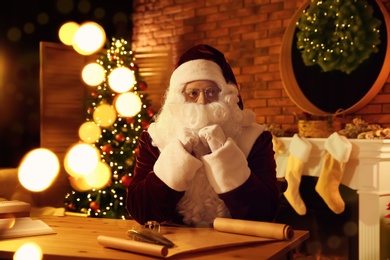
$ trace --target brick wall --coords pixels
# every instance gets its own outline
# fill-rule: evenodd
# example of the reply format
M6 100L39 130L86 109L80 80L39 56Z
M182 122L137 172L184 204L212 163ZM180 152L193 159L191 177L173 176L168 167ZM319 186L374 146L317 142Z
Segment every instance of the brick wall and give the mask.
M179 54L188 48L199 43L208 43L223 52L233 69L240 86L245 107L254 111L257 116L257 122L262 123L272 124L285 130L286 134L297 132L295 113L299 114L303 112L291 101L283 87L279 67L282 38L292 16L305 1L300 0L169 0L134 0L133 31L133 50L138 51L158 51L165 50L169 51L171 58L166 66L168 79ZM390 127L390 80L387 81L378 94L364 107L341 119L348 123L353 117L359 117L367 122L380 124L384 127ZM151 90L162 94L167 85L166 81L157 86L153 86ZM390 0L380 0L386 7L390 11ZM161 104L161 100L153 100L154 103Z

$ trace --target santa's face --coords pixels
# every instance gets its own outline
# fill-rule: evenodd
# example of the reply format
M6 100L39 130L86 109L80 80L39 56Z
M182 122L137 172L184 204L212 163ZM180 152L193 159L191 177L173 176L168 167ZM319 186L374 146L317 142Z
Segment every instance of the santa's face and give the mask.
M215 82L208 80L200 80L196 81L192 81L194 82L187 83L182 92L185 98L185 101L190 103L205 104L218 101L219 97L220 90Z
M176 88L168 89L164 106L155 119L156 120L149 128L154 144L161 149L173 139L177 139L181 133L191 133L197 135L198 131L204 127L210 125L217 124L221 126L226 136L234 139L239 136L243 125L246 112L237 106L238 98L238 91L236 86L232 84L226 83L222 85L210 80L198 80L187 83L181 88ZM254 117L249 121L253 122Z

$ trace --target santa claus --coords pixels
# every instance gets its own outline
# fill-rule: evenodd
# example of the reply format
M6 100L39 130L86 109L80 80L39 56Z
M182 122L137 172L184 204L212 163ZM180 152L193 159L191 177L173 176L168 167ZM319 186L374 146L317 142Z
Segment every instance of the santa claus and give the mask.
M279 206L279 191L276 176L276 166L272 144L272 134L255 122L255 116L252 111L244 109L235 77L230 66L221 52L208 45L198 45L186 51L180 58L177 66L170 79L170 84L166 93L164 105L147 131L142 132L139 138L139 146L134 175L127 189L127 208L130 215L142 225L149 220L194 226L210 226L216 217L223 217L248 220L273 221Z

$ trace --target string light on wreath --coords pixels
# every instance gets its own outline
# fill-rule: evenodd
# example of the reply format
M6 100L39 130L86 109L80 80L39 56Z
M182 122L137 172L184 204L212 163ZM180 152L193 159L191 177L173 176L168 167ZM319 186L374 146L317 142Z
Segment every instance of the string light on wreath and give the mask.
M297 47L300 51L304 64L307 66L319 65L324 72L338 70L349 74L354 70L373 53L379 52L377 46L381 43L379 27L382 22L373 16L373 9L365 0L311 0L309 7L304 11L297 22Z

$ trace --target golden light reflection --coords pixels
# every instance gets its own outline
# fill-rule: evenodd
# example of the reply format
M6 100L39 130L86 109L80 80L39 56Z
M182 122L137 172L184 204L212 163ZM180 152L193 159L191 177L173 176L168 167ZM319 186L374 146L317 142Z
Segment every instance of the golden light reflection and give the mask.
M35 243L31 242L29 242L22 245L22 246L18 248L14 255L13 259L16 260L27 260L25 259L32 260L39 260L43 258L43 254L41 249L40 246Z
M57 157L54 153L47 149L43 148L38 148L32 150L25 155L22 159L20 164L18 168L18 174L19 182L28 190L36 192L44 190L48 188L53 182L59 174L60 165L59 161Z

